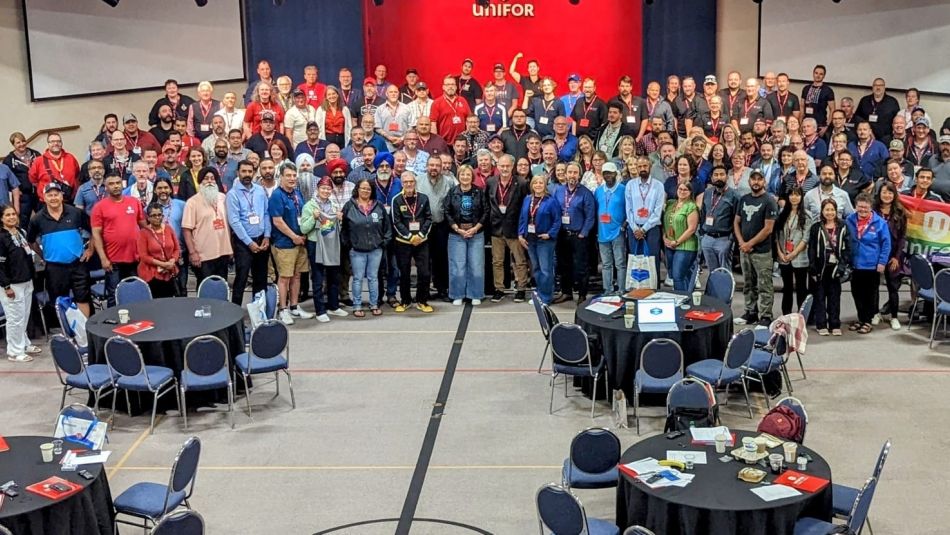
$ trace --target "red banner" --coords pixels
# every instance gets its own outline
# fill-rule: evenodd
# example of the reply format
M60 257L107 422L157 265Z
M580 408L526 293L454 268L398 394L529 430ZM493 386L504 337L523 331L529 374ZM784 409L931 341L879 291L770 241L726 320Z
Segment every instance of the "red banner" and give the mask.
M387 65L389 81L402 86L406 68L416 68L434 96L441 94L441 78L448 74L458 75L463 58L471 58L475 64L473 74L482 85L491 80L494 63L502 63L507 71L513 57L518 51L524 54L518 65L518 72L527 76L527 60L536 59L539 63L541 76L551 76L558 84L556 92L559 96L567 92L567 76L573 72L596 79L599 95L607 99L617 94L617 80L623 75L632 76L634 89L641 87L642 60L642 24L640 3L627 0L581 0L577 6L566 0L490 0L487 7L475 0L389 0L376 7L372 0L364 0L366 43L366 73L371 77L376 64Z

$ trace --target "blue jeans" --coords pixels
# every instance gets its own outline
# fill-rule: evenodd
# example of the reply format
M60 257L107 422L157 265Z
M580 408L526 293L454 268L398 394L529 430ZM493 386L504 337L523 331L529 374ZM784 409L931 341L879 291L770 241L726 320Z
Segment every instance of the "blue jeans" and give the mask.
M350 260L353 279L351 288L354 310L360 310L362 306L362 280L366 277L369 291L369 308L375 308L379 306L379 285L378 278L379 268L383 253L383 249L379 248L368 252L350 251Z
M707 235L703 235L700 241L700 247L710 273L721 266L731 270L732 264L731 260L732 240L732 236L725 236L717 238Z
M654 256L655 260L655 268L657 275L657 283L660 284L660 260L662 244L661 240L662 232L660 226L655 226L646 232L644 240L636 240L633 231L629 229L627 230L628 236L628 250L630 254L644 254L644 246L643 241L645 241L650 255Z
M617 286L619 290L624 291L626 275L626 258L625 239L622 233L611 242L598 243L602 265L602 281L604 293L610 293L614 291L614 276L615 270L617 277Z
M667 260L670 266L670 276L673 280L673 284L674 291L683 292L688 292L692 290L694 279L693 277L694 269L693 269L697 255L696 251L677 250L667 248Z
M537 285L537 292L542 303L550 304L553 298L554 286L554 257L556 241L552 239L546 240L537 239L528 241L528 251L532 269L532 273Z
M449 273L449 297L454 300L463 298L474 299L482 299L484 295L484 272L485 264L484 241L484 233L480 232L469 239L464 239L455 232L449 234L448 239Z

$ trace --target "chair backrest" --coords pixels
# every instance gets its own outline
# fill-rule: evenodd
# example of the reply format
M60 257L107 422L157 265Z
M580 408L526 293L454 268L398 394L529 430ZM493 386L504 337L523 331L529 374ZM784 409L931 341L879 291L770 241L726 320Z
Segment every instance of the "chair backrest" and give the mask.
M252 332L250 343L251 354L259 358L265 359L272 358L284 353L289 363L289 351L287 351L289 343L289 334L286 326L279 321L270 319L258 325Z
M807 322L809 318L813 304L814 298L814 294L808 294L805 299L802 303L799 310L805 321Z
M655 535L654 532L644 527L634 525L636 526L631 526L626 529L623 533L623 535Z
M873 474L873 478L879 479L884 465L889 454L890 449L892 444L890 439L888 439L883 446L878 458Z
M668 412L675 408L702 409L712 409L716 403L715 398L711 393L711 389L710 385L701 379L691 377L687 377L676 382L671 388L667 396L667 406Z
M77 403L73 403L60 410L54 423L54 435L59 423L59 422L63 417L72 418L94 422L98 420L96 413L93 409L83 404Z
M275 319L277 313L278 291L277 285L273 283L269 283L265 290L265 312L267 319Z
M950 269L943 269L937 273L934 282L935 295L938 302L950 301Z
M107 340L104 347L105 351L106 360L108 364L116 374L127 377L135 377L141 375L145 377L146 383L150 390L155 390L149 379L142 354L137 345L127 338L116 335Z
M0 525L0 535L13 535L11 531L7 528L2 525Z
M551 532L560 535L576 535L588 533L586 514L582 504L569 490L555 483L550 483L541 487L536 494L536 501L539 523L539 532L544 533Z
M724 358L724 368L737 369L747 364L754 348L755 340L753 329L747 328L734 335L728 344Z
M730 270L724 267L713 269L708 278L706 284L706 294L721 300L728 304L732 303L735 287L735 282L734 277Z
M204 521L201 515L195 511L186 509L169 513L162 517L151 531L151 535L203 535L205 532L204 525Z
M225 301L230 301L230 287L227 280L217 275L211 275L203 279L197 290L197 298L203 298L218 299Z
M545 319L547 323L548 331L553 328L553 326L561 322L560 321L556 314L550 306L546 304L542 304L542 309Z
M135 276L122 279L117 285L115 291L115 300L117 305L125 305L138 302L147 301L152 299L150 288L144 280Z
M190 496L193 488L199 460L200 457L201 445L200 439L196 436L192 436L185 441L175 458L173 462L168 489L172 492L186 492L186 496Z
M854 503L847 525L855 533L859 533L867 520L869 510L873 497L877 482L877 478L871 476L867 481L859 493L857 498Z
M184 369L201 376L209 376L228 368L228 351L224 343L218 338L211 335L204 335L195 338L186 345L184 352Z
M919 288L928 290L933 288L935 277L932 264L922 255L911 255L909 262L911 270L911 279L917 284Z
M575 436L572 440L570 448L570 459L574 466L587 473L596 474L608 471L619 463L621 455L621 444L619 438L607 428L588 428Z
M54 309L62 331L62 333L70 339L75 339L75 332L70 325L68 320L66 317L66 301L70 298L63 296L56 299L54 303Z
M789 396L781 399L776 404L776 406L786 406L794 412L798 414L804 424L802 431L802 443L803 441L807 430L808 418L807 412L802 402L797 398Z
M540 326L542 334L546 340L549 338L550 326L547 318L545 315L543 308L544 305L541 300L537 292L533 290L531 302Z
M63 378L60 371L68 375L84 374L85 368L80 352L73 342L61 333L53 336L50 342L50 348L55 366L62 382Z
M682 379L684 360L682 349L675 341L665 338L659 338L650 341L642 348L640 360L640 369L647 375L656 379L665 379L676 376Z
M590 363L589 357L590 355L588 339L587 335L580 326L570 323L559 323L552 328L549 334L554 362L575 366L585 363Z

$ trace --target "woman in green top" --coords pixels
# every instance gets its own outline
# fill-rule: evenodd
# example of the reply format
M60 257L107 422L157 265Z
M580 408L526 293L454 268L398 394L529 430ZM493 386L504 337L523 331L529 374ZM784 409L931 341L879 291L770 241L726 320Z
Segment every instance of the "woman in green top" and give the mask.
M680 182L676 189L676 198L667 201L664 214L664 227L663 231L664 243L667 249L667 264L670 271L669 275L673 280L674 291L687 292L692 288L692 275L697 256L698 242L695 234L699 221L698 209L693 199L691 185L687 182Z

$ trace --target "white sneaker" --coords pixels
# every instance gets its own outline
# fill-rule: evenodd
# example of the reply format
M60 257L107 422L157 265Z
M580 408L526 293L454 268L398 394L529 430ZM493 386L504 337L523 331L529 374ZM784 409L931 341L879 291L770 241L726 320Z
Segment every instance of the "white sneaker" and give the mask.
M460 306L463 304L463 300L461 299L456 299L452 301L452 305L456 306Z
M279 312L279 317L280 321L286 325L293 325L295 322L291 313L289 309L284 309Z
M479 299L472 299L471 304L474 306L478 306L481 304L481 300Z
M328 323L330 320L329 316L326 314L321 314L316 316L316 320L319 322L324 323Z
M872 317L871 324L875 326L880 324L882 320L880 313L876 314Z
M26 354L32 355L39 354L43 351L42 350L41 348L35 345L30 345L25 350Z
M298 307L290 310L290 314L296 318L305 319L311 319L315 317L315 314L308 312L304 310L298 306Z
M667 277L664 282L664 285L670 287L672 287L674 284L673 280L671 277Z
M901 328L901 324L897 318L892 318L890 321L890 325L892 330L900 330Z
M328 310L328 314L335 316L341 317L345 317L349 315L350 314L346 311L340 308L332 310Z

